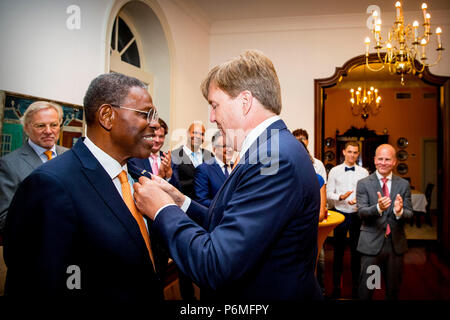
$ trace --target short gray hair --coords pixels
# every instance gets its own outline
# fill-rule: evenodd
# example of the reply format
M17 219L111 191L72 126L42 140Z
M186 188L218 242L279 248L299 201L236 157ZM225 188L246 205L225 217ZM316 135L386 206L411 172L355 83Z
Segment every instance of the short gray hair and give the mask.
M21 124L25 127L25 125L30 123L32 115L41 110L45 109L52 108L57 111L59 120L60 125L61 124L63 120L63 110L61 106L60 105L53 102L43 101L37 101L29 105L29 106L26 110L23 115L20 119Z

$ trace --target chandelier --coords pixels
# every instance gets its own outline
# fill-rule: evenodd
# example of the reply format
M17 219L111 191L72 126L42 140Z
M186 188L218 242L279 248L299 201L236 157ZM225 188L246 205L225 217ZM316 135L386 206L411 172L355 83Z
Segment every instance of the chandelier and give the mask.
M370 114L374 115L378 114L381 108L380 103L382 97L378 94L378 90L372 86L367 90L364 82L363 90L360 86L356 91L352 88L350 91L351 95L350 101L351 103L351 110L353 115L356 116L361 115L362 119L366 121Z
M427 3L422 3L423 21L423 34L419 37L419 21L414 21L412 25L405 25L404 20L401 1L395 2L396 12L396 19L388 34L387 38L384 42L381 36L381 19L379 19L379 14L376 10L372 12L373 24L372 32L375 42L374 50L376 49L378 61L383 64L381 68L377 69L372 69L369 64L369 54L370 38L366 36L365 43L366 47L365 50L366 64L369 69L373 71L379 71L387 66L391 74L395 73L401 75L401 84L404 85L404 76L409 73L416 74L422 73L426 67L434 66L440 61L443 49L440 36L442 32L441 28L437 27L435 31L437 38L437 46L438 56L435 62L428 63L428 58L426 54L426 48L430 42L432 33L431 30L431 15L427 11Z

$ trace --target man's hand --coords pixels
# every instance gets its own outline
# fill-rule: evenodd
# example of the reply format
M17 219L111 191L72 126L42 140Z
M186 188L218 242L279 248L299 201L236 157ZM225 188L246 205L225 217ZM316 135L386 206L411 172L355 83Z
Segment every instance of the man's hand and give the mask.
M378 204L380 208L380 210L385 211L389 208L391 204L391 200L390 197L382 196L384 197L382 197L380 192L377 192L378 198Z
M161 183L151 180L146 177L140 177L138 182L133 185L134 189L134 197L136 205L140 212L148 217L153 220L154 220L156 212L162 207L168 204L175 204L173 200L169 194L164 191L161 187Z
M160 175L161 177L166 179L170 179L173 173L173 171L171 165L171 151L167 151L169 152L163 154L163 158L162 156L161 159L160 174L162 170L162 175Z
M402 212L403 206L403 200L399 193L397 195L394 202L394 214L398 217L399 217L404 213Z
M352 205L356 204L356 198L351 200L350 201L349 199L348 204Z
M180 208L183 204L185 200L185 195L182 193L176 188L168 182L166 180L162 179L158 176L152 175L152 180L158 183L161 189L166 192Z
M344 194L339 196L339 200L344 200L349 197L352 192L353 194L353 191L348 191Z

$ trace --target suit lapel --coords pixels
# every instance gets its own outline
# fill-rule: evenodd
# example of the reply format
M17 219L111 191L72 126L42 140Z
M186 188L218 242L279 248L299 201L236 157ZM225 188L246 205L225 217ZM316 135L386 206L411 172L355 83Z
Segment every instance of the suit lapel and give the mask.
M82 171L85 177L93 187L99 197L103 200L106 205L121 223L135 242L138 247L142 250L147 251L146 245L142 236L138 225L134 218L115 187L110 177L98 161L80 139L72 149L82 164Z
M29 164L32 169L34 169L43 164L42 160L40 158L27 142L25 142L21 151L22 157L23 160L28 164Z

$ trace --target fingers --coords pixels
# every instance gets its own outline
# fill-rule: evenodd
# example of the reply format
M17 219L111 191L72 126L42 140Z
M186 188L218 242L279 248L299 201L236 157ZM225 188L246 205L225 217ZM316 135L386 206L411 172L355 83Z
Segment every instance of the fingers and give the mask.
M380 192L377 192L378 198L379 199L383 198L382 197Z

